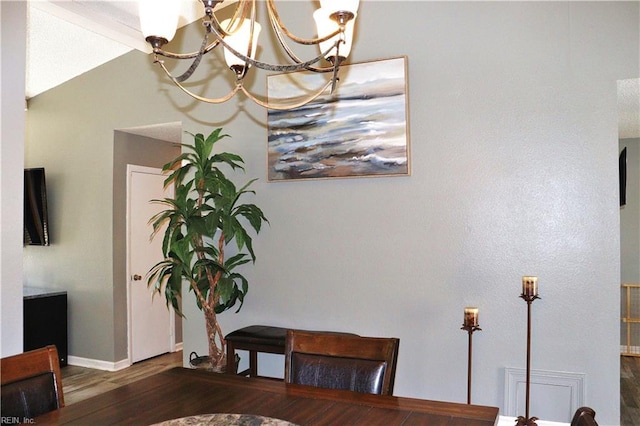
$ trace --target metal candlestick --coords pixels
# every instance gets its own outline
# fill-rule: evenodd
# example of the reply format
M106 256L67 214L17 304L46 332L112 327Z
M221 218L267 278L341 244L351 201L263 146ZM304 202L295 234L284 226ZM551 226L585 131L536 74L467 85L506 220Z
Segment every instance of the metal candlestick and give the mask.
M526 301L527 305L527 348L526 371L526 409L525 416L519 416L517 419L516 426L537 426L536 420L539 419L536 417L529 417L530 395L530 369L531 347L531 306L533 301L541 298L536 294L525 294L524 292L519 296Z
M471 404L471 394L472 372L472 336L474 331L481 331L481 328L477 325L464 324L460 329L468 331L468 369L467 392L467 404Z

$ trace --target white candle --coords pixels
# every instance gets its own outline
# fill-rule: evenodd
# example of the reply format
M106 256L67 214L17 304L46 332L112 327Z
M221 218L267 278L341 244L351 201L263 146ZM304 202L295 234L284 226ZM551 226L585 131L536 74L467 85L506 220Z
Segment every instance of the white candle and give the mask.
M538 296L538 278L534 276L522 276L523 295L528 296Z
M468 327L478 326L478 319L479 309L475 307L466 307L464 310L464 326L470 326Z

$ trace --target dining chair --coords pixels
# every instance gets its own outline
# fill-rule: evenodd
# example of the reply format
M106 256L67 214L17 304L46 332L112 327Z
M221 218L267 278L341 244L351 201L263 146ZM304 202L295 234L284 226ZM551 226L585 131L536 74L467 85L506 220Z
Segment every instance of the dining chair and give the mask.
M570 425L573 426L598 426L598 424L595 420L595 414L596 414L594 410L588 407L580 407L575 413Z
M54 344L42 348L3 358L0 361L0 376L2 417L32 419L41 414L64 407L64 401L58 353Z
M365 393L392 395L399 347L399 339L393 338L362 337L334 333L288 330L285 345L285 382L332 389L348 390Z

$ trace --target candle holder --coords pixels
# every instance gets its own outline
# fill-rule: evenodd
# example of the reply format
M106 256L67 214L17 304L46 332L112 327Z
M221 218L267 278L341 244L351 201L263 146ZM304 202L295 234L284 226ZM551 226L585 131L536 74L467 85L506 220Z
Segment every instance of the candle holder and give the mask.
M525 416L519 416L516 421L516 426L537 426L536 420L539 418L529 416L530 398L530 371L531 349L531 306L533 301L540 298L537 293L537 279L534 280L535 285L523 286L523 292L520 296L527 304L527 347L526 370L526 409Z
M467 404L471 404L471 395L472 373L472 336L475 331L481 331L481 329L478 325L478 312L477 308L466 308L465 313L464 322L461 329L468 332L468 367L467 371L468 375L467 382Z

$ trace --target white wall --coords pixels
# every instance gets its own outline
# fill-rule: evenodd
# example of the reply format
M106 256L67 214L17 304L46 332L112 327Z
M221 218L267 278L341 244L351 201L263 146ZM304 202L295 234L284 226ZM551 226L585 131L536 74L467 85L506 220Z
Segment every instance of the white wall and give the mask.
M464 305L479 305L482 331L474 337L474 403L503 406L503 368L524 366L526 308L519 296L523 274L539 275L542 300L534 305L533 368L587 374L586 404L595 407L602 425L619 422L619 208L617 198L617 130L616 79L638 78L638 2L362 2L353 61L408 55L412 177L266 183L266 112L238 99L219 106L198 104L152 71L152 59L134 52L35 98L28 113L27 160L50 164L59 175L65 201L58 214L60 238L83 237L82 232L97 230L93 244L80 249L70 240L57 250L40 251L25 262L25 281L46 273L51 282L69 288L75 356L114 357L107 347L113 332L112 280L111 242L106 239L113 220L102 213L112 210L111 161L114 129L181 120L186 131L203 132L222 125L233 137L222 145L246 158L246 180L258 177L256 203L263 208L271 223L255 241L257 264L246 271L251 286L242 312L223 314L224 331L255 323L304 328L343 330L368 335L400 337L401 343L395 390L397 395L464 402L466 398L466 336L460 329ZM185 354L207 351L200 312L188 311L184 327ZM302 2L283 2L281 14L294 30L302 24L304 13L292 13ZM187 30L188 46L175 46L174 50L191 50L198 45L196 24ZM212 91L230 85L213 74L207 88ZM252 89L264 92L264 79L255 78ZM381 32L381 21L390 27Z
M1 132L0 155L0 280L1 328L0 351L2 357L22 352L23 348L22 323L22 276L23 272L22 259L23 169L25 126L25 101L26 21L26 2L19 1L13 2L2 1L0 5L0 16L2 16L2 25L0 29L0 43L2 47L0 57L0 89L1 108L0 126Z

